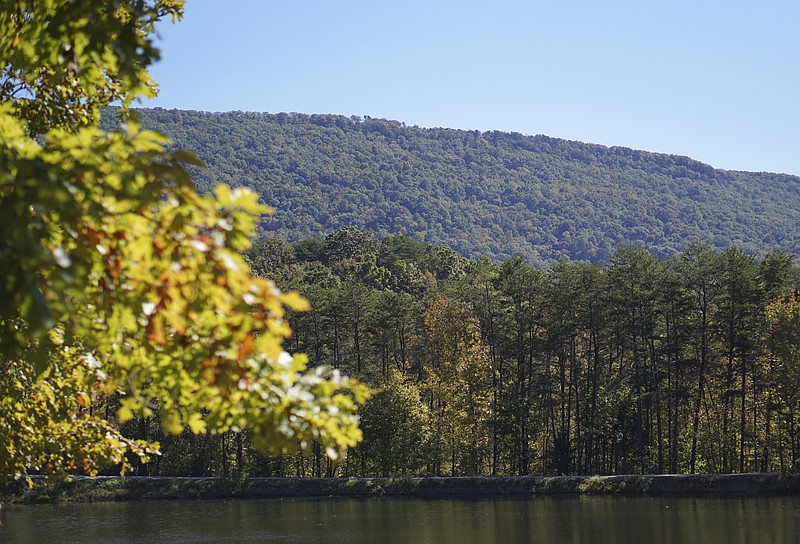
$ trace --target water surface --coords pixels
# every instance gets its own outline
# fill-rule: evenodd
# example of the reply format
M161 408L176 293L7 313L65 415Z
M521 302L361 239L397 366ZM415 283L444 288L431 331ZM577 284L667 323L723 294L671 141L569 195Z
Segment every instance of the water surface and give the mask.
M800 497L732 498L636 498L579 496L562 498L452 500L445 499L316 499L216 501L170 501L6 506L1 515L0 542L12 544L49 544L79 542L119 544L272 543L431 544L512 543L573 544L681 543L726 544L744 543L775 544L800 542Z

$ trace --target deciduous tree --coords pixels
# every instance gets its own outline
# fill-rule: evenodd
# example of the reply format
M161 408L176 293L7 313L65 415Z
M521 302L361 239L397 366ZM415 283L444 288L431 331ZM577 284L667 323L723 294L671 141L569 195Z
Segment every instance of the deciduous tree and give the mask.
M164 152L165 137L141 129L126 108L139 96L152 96L156 89L146 70L159 55L151 37L156 23L165 17L180 18L183 2L174 0L129 0L114 3L4 0L0 16L0 225L0 431L0 474L23 475L32 470L65 474L74 468L92 474L105 464L124 463L129 451L144 458L158 446L126 439L99 409L111 396L120 398L118 420L158 414L164 429L175 434L188 426L194 433L253 430L256 447L273 450L318 441L333 455L360 440L354 408L369 394L362 385L320 368L305 374L305 357L286 354L281 343L290 334L284 308L303 309L308 305L297 293L281 293L270 280L253 278L240 254L248 247L258 217L268 210L251 191L218 186L214 194L197 194L182 164L196 162L189 154ZM114 101L122 104L123 129L109 132L98 129L101 109Z

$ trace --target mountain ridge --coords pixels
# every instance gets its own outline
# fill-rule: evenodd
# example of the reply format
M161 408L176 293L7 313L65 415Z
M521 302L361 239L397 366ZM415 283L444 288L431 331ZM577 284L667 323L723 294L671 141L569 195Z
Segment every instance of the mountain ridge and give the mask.
M800 215L800 177L787 174L716 169L690 157L511 132L417 127L383 119L322 114L233 112L202 112L158 109L137 110L143 125L167 134L176 146L194 151L208 167L191 171L200 190L209 190L218 182L249 185L278 211L261 223L261 233L294 241L348 225L367 229L379 235L404 234L423 242L448 245L468 257L487 255L498 259L520 253L534 262L547 263L563 258L594 261L607 259L618 245L638 244L661 256L677 253L696 240L718 247L733 245L754 253L777 250L797 254L800 247L795 235Z

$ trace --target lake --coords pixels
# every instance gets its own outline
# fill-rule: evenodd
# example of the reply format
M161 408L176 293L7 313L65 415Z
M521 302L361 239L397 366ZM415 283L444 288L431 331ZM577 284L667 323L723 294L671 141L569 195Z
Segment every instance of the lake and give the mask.
M0 542L11 544L48 544L82 542L118 544L273 543L410 543L414 544L469 543L625 544L630 543L723 543L794 544L800 541L800 497L722 498L634 498L601 496L574 496L521 499L284 499L213 501L168 501L100 503L74 503L6 506L1 515Z

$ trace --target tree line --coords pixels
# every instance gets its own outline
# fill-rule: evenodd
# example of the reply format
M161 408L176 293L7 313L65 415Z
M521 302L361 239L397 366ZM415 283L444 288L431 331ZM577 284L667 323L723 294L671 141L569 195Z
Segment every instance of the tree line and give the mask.
M266 456L253 452L247 432L202 436L161 436L155 419L137 420L139 438L161 441L163 456L140 468L144 473L170 475L335 476L588 474L789 471L800 469L800 301L800 269L788 254L772 253L759 258L734 247L720 250L699 243L667 259L637 247L619 247L607 263L561 261L545 269L517 256L498 263L487 258L466 259L447 247L421 243L400 235L378 239L364 230L349 227L293 243L274 238L259 241L246 255L254 272L273 278L282 289L299 289L311 303L310 311L292 313L291 351L307 353L312 365L328 365L368 383L379 391L361 410L362 444L332 462L318 447L296 455Z

